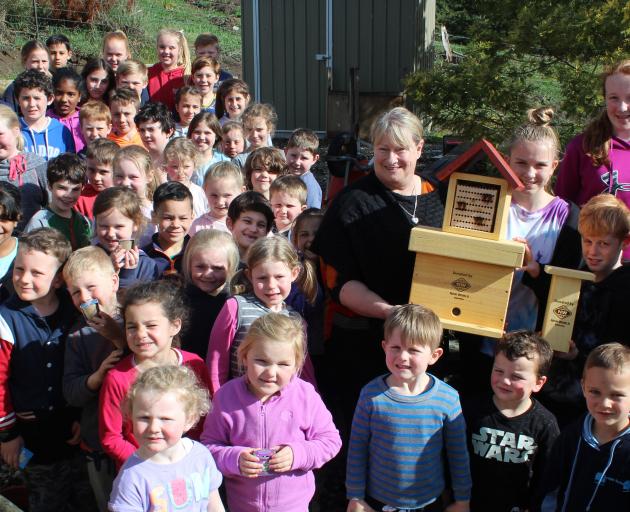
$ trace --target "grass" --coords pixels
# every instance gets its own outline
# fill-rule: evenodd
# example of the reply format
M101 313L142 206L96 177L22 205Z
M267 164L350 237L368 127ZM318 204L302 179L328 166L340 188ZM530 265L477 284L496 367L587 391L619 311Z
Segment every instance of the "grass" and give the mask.
M158 30L163 27L183 29L192 51L192 45L198 34L208 32L216 34L220 38L224 61L228 66L241 62L240 13L240 3L233 0L135 0L135 6L129 11L126 6L126 1L122 1L109 12L100 16L92 23L67 24L60 20L51 20L49 12L45 7L39 7L40 41L54 33L63 33L69 37L79 60L99 54L103 35L108 31L120 29L126 32L130 40L133 55L149 65L156 61L155 38ZM0 7L0 27L3 20L3 9L6 19L6 25L0 28L0 50L18 53L24 43L35 36L35 23L30 0L10 0L12 4ZM1 69L0 78L12 78L16 71ZM2 76L8 72L10 77Z

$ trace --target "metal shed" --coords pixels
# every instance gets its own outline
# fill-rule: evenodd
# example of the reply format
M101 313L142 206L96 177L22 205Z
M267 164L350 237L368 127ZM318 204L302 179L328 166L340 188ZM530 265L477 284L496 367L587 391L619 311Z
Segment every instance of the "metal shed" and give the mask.
M401 80L407 74L418 69L428 69L432 64L435 21L435 0L242 0L242 31L243 77L250 86L255 100L272 103L278 112L278 132L292 131L295 127L308 127L317 131L331 133L353 129L353 123L359 115L363 122L399 99L403 88Z

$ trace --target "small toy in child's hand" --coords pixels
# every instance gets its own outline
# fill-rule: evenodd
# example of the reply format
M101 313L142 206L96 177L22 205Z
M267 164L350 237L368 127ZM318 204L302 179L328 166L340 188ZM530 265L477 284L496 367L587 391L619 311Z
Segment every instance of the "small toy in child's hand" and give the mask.
M275 450L269 449L258 449L253 452L254 456L258 457L260 463L263 464L263 471L258 475L262 476L271 475L274 473L269 469L269 460L276 454Z
M135 247L135 240L133 239L128 239L124 240L119 240L119 246L128 251L134 249Z
M81 304L80 305L80 309L83 315L87 321L91 321L100 312L99 303L97 299L92 299Z
M24 469L27 465L32 457L33 457L33 453L31 451L24 447L22 447L19 457L18 461L18 465L20 469Z

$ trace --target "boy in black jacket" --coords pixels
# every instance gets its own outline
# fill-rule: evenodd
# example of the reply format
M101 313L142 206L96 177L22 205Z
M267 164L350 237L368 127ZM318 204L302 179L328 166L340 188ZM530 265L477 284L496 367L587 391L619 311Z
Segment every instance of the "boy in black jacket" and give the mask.
M582 386L588 409L588 413L583 420L578 421L563 431L554 445L543 482L543 493L556 495L556 512L577 511L604 512L630 510L630 348L617 343L612 343L595 347L586 360Z

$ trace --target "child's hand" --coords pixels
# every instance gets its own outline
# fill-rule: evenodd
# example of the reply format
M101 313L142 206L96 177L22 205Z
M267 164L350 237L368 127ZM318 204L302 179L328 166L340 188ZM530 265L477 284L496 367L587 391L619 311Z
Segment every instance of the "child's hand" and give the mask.
M93 317L90 321L85 321L92 327L102 336L112 342L117 349L122 349L126 347L126 338L122 327L119 323L106 313L104 311L100 310L98 314Z
M529 244L525 238L519 237L514 237L513 240L519 242L523 243L525 247L525 252L522 269L530 274L532 278L537 278L540 274L541 269L541 265L535 259L532 254L531 248Z
M263 469L263 465L259 461L258 457L253 453L256 449L250 448L243 450L239 456L239 470L242 475L248 478L255 478L259 476Z
M469 512L470 510L470 502L468 501L456 501L447 506L444 510L444 512Z
M110 253L110 258L114 267L115 271L117 272L125 266L125 257L127 252L124 248L119 245L117 248Z
M116 349L111 352L102 362L99 367L98 370L89 376L86 384L89 389L93 391L99 391L105 376L109 370L115 366L120 360L123 354L123 349Z
M364 500L358 499L359 500L350 500L348 504L346 512L377 512L373 508L368 505Z
M132 248L132 249L125 251L124 262L124 269L132 269L136 268L139 262L139 249L136 247Z
M283 445L285 446L276 446L271 448L276 452L269 461L269 467L270 471L277 473L286 472L291 470L293 462L293 452L290 446Z
M19 436L14 439L6 442L0 443L0 454L4 462L11 467L17 469L19 466L19 458L20 454L23 444L23 440L21 436Z

